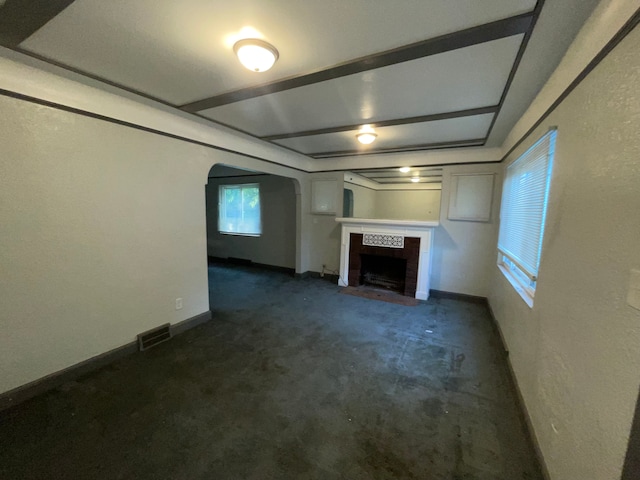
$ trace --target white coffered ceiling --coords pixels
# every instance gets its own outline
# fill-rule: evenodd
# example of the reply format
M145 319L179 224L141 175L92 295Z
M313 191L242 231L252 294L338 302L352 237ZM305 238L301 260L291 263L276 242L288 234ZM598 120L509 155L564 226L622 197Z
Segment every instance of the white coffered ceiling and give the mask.
M231 127L261 139L316 158L338 157L365 154L499 145L550 74L598 0L449 0L325 0L321 2L294 0L119 0L8 0L0 8L0 45L140 94L205 119ZM243 37L263 38L277 47L281 57L271 70L260 74L243 69L232 52L233 42ZM363 123L375 126L379 139L371 146L361 146L354 135Z

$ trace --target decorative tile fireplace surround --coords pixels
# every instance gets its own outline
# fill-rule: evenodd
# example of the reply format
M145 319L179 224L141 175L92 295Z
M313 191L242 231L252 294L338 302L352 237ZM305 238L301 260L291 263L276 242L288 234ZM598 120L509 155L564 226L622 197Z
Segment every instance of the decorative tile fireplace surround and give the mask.
M433 230L440 224L436 221L391 220L373 219L348 218L339 217L335 220L342 225L340 260L340 276L338 282L340 286L355 286L359 284L360 254L407 259L407 268L404 295L415 293L415 298L422 300L427 300L429 295L429 282L433 244Z

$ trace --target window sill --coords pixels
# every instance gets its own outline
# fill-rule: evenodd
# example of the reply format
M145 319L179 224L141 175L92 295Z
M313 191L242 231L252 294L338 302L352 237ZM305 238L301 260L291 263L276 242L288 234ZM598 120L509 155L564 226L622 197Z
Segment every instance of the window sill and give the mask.
M534 297L528 292L524 289L516 277L506 268L502 265L498 264L498 267L509 282L524 301L529 307L529 308L533 308Z

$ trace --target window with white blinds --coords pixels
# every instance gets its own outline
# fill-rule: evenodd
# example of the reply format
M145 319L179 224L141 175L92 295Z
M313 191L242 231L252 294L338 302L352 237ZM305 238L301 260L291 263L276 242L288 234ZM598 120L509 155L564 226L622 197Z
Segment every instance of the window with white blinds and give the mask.
M540 139L520 157L507 167L502 196L498 249L500 253L499 262L505 272L515 274L516 279L532 298L535 288L540 260L555 144L556 130L551 130Z

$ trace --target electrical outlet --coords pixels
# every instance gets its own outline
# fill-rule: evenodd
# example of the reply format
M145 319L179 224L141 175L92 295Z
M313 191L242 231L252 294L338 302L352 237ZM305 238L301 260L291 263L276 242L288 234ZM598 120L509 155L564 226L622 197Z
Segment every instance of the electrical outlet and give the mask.
M181 298L176 298L175 303L175 309L178 310L182 309L183 307L183 299Z

